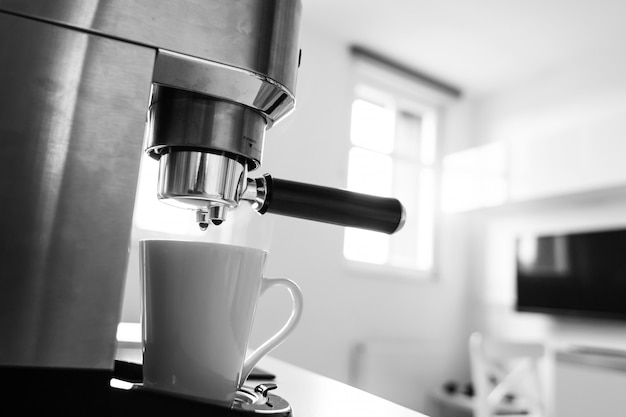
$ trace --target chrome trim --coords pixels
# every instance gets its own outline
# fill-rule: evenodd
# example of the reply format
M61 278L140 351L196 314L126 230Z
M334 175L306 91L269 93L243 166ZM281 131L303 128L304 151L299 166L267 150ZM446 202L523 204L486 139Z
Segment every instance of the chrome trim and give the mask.
M215 153L226 153L234 158L238 156L245 158L248 168L252 170L259 166L261 162L266 126L266 122L260 113L240 104L216 99L203 95L162 86L154 85L149 114L147 152L156 158L172 149L184 148L190 150L198 150Z
M294 93L299 62L299 30L302 0L103 0L0 0L0 10L120 40L222 63L232 67L246 70L266 76Z
M162 202L181 208L208 211L214 206L237 207L241 190L246 174L245 165L226 156L196 151L172 151L160 157L159 164L159 177L157 195Z
M258 211L265 203L267 196L267 185L265 177L261 177L256 179L248 178L246 187L241 195L240 200L248 201L252 204L252 208Z
M407 213L405 208L404 205L401 205L401 217L397 227L396 228L392 233L395 233L401 230L404 226L406 222Z
M294 110L295 106L295 97L288 89L268 77L248 70L235 68L222 64L188 56L165 50L159 50L155 64L153 79L155 83L196 92L239 103L257 110L263 113L267 120L268 128Z

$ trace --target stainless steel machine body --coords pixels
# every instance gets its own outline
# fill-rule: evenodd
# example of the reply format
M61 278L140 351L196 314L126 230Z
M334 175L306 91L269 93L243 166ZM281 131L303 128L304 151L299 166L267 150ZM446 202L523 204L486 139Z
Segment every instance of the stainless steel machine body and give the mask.
M68 369L113 369L116 342L116 331L120 315L141 149L160 162L157 194L162 201L195 211L201 228L220 224L242 199L250 202L259 213L273 213L391 233L403 227L405 211L398 200L276 179L268 175L253 179L247 175L261 164L265 131L294 109L296 75L299 64L298 32L301 0L29 0L0 0L0 191L3 195L0 217L0 366Z
M158 158L162 158L164 198L181 185L168 181L170 169L200 168L206 182L199 182L205 200L221 203L205 213L219 217L223 207L235 205L247 170L260 164L264 130L294 109L294 91L299 58L298 29L301 2L297 0L29 0L0 0L0 144L0 190L3 194L0 213L0 365L67 368L112 369L122 297L139 163L148 110L150 106L149 149ZM152 119L167 104L193 118L184 125L175 117ZM194 202L195 191L185 189L179 203ZM198 132L209 132L214 139L195 137L192 127L201 121ZM159 101L167 92L176 97L171 102ZM166 142L158 142L162 136L153 132L168 133ZM204 111L202 115L188 111L198 107Z

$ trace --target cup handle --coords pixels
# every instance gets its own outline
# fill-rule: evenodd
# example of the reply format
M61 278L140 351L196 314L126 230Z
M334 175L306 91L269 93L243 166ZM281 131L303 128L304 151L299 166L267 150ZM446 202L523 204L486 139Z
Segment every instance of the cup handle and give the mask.
M289 292L292 299L292 311L289 318L282 328L269 339L261 345L248 356L244 362L239 385L241 387L258 361L281 343L293 330L299 321L301 317L303 309L303 295L298 285L293 281L282 278L269 278L263 277L260 294L262 295L268 288L275 286L284 286Z

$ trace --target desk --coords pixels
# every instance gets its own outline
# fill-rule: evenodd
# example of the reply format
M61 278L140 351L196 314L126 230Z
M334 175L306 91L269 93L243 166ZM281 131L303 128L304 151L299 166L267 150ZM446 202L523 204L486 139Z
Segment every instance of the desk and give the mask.
M425 415L404 407L350 386L270 357L265 357L259 363L259 367L278 375L274 381L279 386L275 393L284 398L292 405L294 417L325 417L329 416L354 417L388 417L419 417Z
M288 401L293 410L293 417L332 417L336 416L347 417L425 417L420 413L348 385L271 357L266 357L259 360L258 367L275 375L276 379L266 382L272 382L278 385L278 389L272 392ZM118 359L135 362L141 362L141 351L120 349L118 353ZM265 382L257 379L248 384L253 386Z

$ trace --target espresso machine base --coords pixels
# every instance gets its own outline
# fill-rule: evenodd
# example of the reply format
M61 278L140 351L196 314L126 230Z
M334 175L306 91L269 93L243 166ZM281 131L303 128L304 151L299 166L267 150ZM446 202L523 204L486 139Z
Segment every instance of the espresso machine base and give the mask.
M0 388L3 400L3 408L17 410L24 414L33 413L59 414L69 416L89 414L123 416L169 413L188 416L250 416L262 414L280 417L293 416L291 405L279 396L267 392L277 387L272 384L255 384L248 380L249 385L242 387L238 392L232 408L227 408L203 402L150 391L141 388L141 365L116 361L115 371L87 369L67 369L40 367L0 366ZM129 386L125 389L112 386L112 380Z

